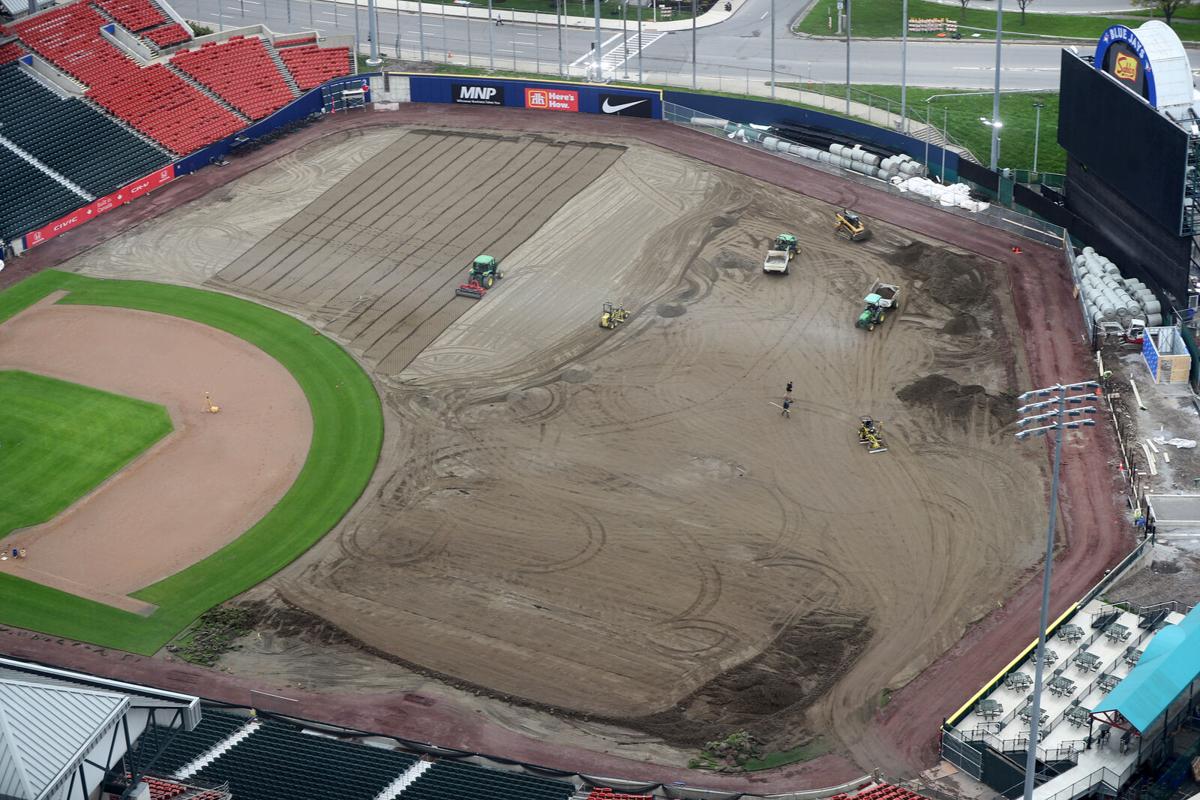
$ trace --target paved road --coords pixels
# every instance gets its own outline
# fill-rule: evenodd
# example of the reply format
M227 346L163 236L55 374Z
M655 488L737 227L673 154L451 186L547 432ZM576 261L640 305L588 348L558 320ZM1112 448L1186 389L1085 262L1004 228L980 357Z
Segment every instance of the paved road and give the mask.
M480 8L478 21L438 14L423 14L426 52L433 60L462 59L470 51L474 66L558 71L558 35L549 13L545 25L507 24L498 27L488 22L486 8ZM732 91L748 83L765 84L769 72L770 0L749 0L729 21L697 31L698 74ZM354 34L355 6L349 2L333 3L322 0L181 0L177 7L187 18L220 23L227 28L266 21L272 30L283 31L315 28L327 34ZM985 90L992 88L993 45L984 42L915 41L909 45L908 78L911 85ZM692 33L687 30L636 37L636 21L629 21L629 60L625 60L620 32L603 32L604 64L637 78L638 42L643 43L642 65L647 81L677 83L691 81ZM776 67L782 78L835 82L845 81L845 42L795 37L788 30L788 23L800 10L797 0L776 0ZM1056 89L1058 84L1059 45L1011 43L1004 46L1003 89ZM863 40L852 43L852 82L899 84L900 44L892 41ZM400 46L408 57L415 56L419 41L417 15L381 8L379 14L381 50L390 56ZM563 28L563 65L585 63L594 39L590 30ZM366 1L362 0L358 12L360 42L367 42Z

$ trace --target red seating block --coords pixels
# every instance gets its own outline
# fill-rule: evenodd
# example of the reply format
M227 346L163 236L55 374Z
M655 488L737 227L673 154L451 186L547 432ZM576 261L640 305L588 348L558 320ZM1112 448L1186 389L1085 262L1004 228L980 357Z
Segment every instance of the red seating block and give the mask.
M133 32L137 32L168 22L160 10L147 0L95 0L95 4L106 11L119 23L124 27Z
M279 51L281 57L300 89L305 90L312 89L333 78L353 74L349 47L330 48L322 48L314 45L290 46Z
M0 65L9 63L16 60L24 53L16 42L10 42L0 46Z
M146 31L139 34L151 41L160 48L164 48L187 41L191 38L187 30L177 23L172 22Z
M13 27L26 45L59 68L89 87L86 94L109 111L176 153L187 154L233 133L242 127L241 120L159 63L143 69L99 34L106 20L85 2L76 2L14 23Z
M291 101L293 96L277 66L266 50L262 40L257 37L234 36L224 42L207 42L200 49L178 52L171 60L172 64L187 72L251 119L257 120L269 115Z

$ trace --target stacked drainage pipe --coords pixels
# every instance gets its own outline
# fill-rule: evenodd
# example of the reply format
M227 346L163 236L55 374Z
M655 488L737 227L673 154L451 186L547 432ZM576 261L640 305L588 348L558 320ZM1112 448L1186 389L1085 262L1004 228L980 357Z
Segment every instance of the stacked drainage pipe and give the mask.
M1134 318L1142 320L1147 327L1161 326L1163 318L1161 304L1151 290L1140 280L1122 278L1118 267L1105 257L1098 254L1090 247L1085 247L1075 260L1073 271L1081 292L1088 315L1094 324L1115 323L1127 329Z
M693 117L690 124L705 127L719 127L731 139L755 143L770 151L788 154L856 172L883 180L889 180L895 176L912 177L925 174L924 167L906 154L882 158L855 145L851 147L835 143L826 151L806 145L794 143L754 127L713 118Z

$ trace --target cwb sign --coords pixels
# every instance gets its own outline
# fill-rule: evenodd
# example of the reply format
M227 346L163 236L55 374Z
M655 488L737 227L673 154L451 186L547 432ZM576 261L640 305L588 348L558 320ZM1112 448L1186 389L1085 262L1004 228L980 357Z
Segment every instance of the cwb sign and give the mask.
M658 90L607 86L559 81L545 81L453 75L431 75L427 73L390 73L389 80L408 80L410 101L421 103L444 103L481 106L502 106L542 111L597 114L655 119L662 119L662 92Z

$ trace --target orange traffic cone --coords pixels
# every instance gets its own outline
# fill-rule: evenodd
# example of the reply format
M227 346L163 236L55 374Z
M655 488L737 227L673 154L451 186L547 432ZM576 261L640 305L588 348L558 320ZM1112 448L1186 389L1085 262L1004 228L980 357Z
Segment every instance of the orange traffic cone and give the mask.
M1021 248L1018 246L1011 246L1011 251L1016 254L1021 254L1022 252Z

